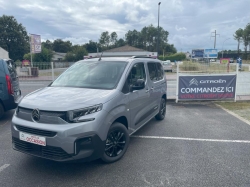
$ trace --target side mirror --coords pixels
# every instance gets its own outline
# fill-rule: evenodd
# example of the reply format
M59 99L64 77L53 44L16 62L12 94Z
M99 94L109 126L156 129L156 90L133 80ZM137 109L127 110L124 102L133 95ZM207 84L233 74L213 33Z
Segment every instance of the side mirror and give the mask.
M136 84L131 85L131 90L130 88L131 91L136 90L140 90L145 88L145 83L144 79L137 79L135 83Z

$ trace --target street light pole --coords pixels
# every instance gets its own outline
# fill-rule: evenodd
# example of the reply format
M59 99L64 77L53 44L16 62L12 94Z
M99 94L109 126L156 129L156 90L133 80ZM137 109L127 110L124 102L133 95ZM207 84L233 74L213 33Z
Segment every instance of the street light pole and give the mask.
M159 18L160 10L160 6L161 2L159 2L158 5L158 33L157 46L157 57L159 57Z
M222 59L223 57L223 49L224 43L225 41L231 39L229 38L228 38L223 41L222 50Z

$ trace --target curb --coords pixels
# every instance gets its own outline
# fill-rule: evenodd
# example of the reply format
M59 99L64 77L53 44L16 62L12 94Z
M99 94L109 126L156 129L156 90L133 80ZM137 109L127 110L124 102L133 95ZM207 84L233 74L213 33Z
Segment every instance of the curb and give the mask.
M235 113L219 105L215 103L214 102L215 105L228 113L240 120L244 122L249 125L250 125L250 121L247 120Z

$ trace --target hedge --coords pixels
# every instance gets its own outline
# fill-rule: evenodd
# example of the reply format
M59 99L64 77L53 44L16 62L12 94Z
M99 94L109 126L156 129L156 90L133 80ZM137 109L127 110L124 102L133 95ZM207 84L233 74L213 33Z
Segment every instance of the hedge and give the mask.
M173 61L171 62L177 61L181 61L186 59L186 55L183 53L175 53L175 54L167 56L166 57L165 55L163 60L163 56L159 56L159 60L165 61L168 60Z

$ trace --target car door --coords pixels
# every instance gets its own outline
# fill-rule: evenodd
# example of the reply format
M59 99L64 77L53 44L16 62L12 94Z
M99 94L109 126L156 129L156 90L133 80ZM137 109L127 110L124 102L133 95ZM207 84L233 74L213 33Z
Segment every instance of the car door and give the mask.
M128 96L129 100L128 107L127 111L128 110L130 114L130 127L133 132L146 122L149 118L149 113L151 108L151 104L150 93L148 87L148 81L145 69L145 65L142 61L137 63L133 64L127 76L122 92ZM137 79L143 79L145 82L145 86L143 89L131 91L131 86L135 84Z
M162 96L162 84L165 84L164 78L163 69L161 64L156 62L148 62L147 65L149 75L149 79L148 84L150 88L150 96L152 100L151 102L155 110L159 108L160 101Z

